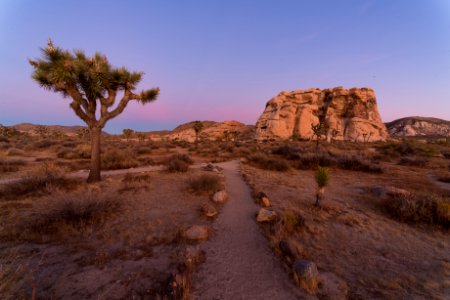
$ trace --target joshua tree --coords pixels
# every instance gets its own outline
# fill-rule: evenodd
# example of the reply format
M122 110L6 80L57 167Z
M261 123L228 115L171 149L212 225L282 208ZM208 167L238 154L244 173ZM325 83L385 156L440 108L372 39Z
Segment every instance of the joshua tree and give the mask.
M102 129L108 121L122 113L129 102L135 100L142 104L146 104L156 99L159 93L159 89L155 88L143 91L137 94L134 92L143 75L143 72L131 72L124 67L118 68L111 66L104 55L97 53L91 57L86 56L82 50L76 50L72 52L54 46L50 38L47 47L42 49L42 57L35 60L28 60L34 69L32 77L40 86L52 91L61 93L64 97L71 98L70 106L77 116L88 125L91 135L91 164L88 182L93 182L101 180L100 172L101 134ZM124 93L118 104L114 106L119 91Z
M320 121L317 125L311 124L311 126L313 133L313 137L316 136L316 152L318 151L319 147L320 140L327 134L328 127L326 123L322 121Z
M145 133L141 132L140 132L138 133L137 134L138 139L140 142L144 142L146 138L147 137Z
M196 143L198 143L199 135L199 134L203 128L204 126L204 124L200 121L195 121L193 125L193 128L195 132L196 138Z
M134 135L134 131L131 129L123 129L123 136L126 138L127 142L128 142L130 138Z
M327 168L321 167L319 165L318 169L315 174L315 178L317 185L317 189L315 206L320 208L320 200L322 200L324 196L325 188L329 181L329 171Z
M230 135L231 132L227 130L226 130L222 133L224 134L225 142L228 143Z

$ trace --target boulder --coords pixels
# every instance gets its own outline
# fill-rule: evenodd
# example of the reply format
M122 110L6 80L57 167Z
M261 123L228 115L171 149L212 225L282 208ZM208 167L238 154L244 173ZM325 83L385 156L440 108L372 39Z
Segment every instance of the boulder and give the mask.
M265 208L261 208L258 213L257 216L257 222L263 223L266 222L271 222L276 221L277 217L277 213L275 211L269 210Z
M214 217L218 215L218 212L215 207L208 203L204 203L201 207L201 210L203 214L207 217L211 217L210 218Z
M207 240L209 236L209 229L207 226L203 225L194 225L190 227L184 232L184 236L187 240L192 241L200 241Z
M310 125L317 125L321 119L329 126L325 134L327 139L361 141L384 141L389 137L386 127L382 121L378 109L374 91L369 88L353 88L348 90L341 87L330 89L312 89L283 92L267 102L265 110L258 120L256 126L256 140L279 139L289 139L295 137L306 139L312 139L315 135Z
M306 291L311 294L315 294L317 290L319 281L319 273L316 265L314 262L307 260L296 260L293 264L292 269L294 274L294 278L297 284Z
M212 201L219 204L222 204L226 202L228 198L227 192L224 190L222 190L215 193L212 198Z

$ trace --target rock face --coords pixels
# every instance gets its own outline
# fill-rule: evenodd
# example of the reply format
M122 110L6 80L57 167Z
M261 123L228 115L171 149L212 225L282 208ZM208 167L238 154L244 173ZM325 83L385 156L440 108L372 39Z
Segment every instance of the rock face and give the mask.
M256 139L260 140L269 139L289 139L295 137L309 139L313 138L313 131L311 125L315 125L322 121L328 125L327 139L366 141L373 141L386 140L389 136L378 111L376 99L374 91L369 88L353 88L348 90L341 87L330 89L311 89L288 92L282 92L267 103L265 109L256 124Z
M450 137L450 121L435 118L417 117L407 117L401 119L395 120L386 124L389 134L394 137L421 136L433 136Z
M261 208L258 213L257 216L257 222L263 223L266 222L272 222L276 220L277 219L277 215L275 211L270 210L263 208Z

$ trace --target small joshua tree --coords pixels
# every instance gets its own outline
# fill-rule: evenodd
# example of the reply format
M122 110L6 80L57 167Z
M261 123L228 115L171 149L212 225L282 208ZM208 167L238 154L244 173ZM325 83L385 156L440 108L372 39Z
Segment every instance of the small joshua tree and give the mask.
M67 51L53 45L53 42L49 39L47 48L42 48L42 58L28 61L34 69L32 77L40 86L51 91L61 93L64 97L72 99L70 106L76 115L88 125L91 137L91 164L88 182L100 181L101 161L100 157L101 149L101 132L107 122L122 113L130 101L137 101L144 105L155 100L159 93L159 89L155 88L136 93L136 89L143 76L143 72L131 72L124 67L116 68L112 66L104 55L97 53L91 57L86 56L83 50ZM117 97L120 92L124 92L119 102L116 106Z
M145 133L141 132L139 132L138 134L137 132L137 137L139 141L140 142L144 142L146 138L147 137Z
M204 126L204 124L200 121L195 121L193 125L193 128L195 132L196 138L196 143L198 143L199 137L199 135Z
M123 136L126 138L127 142L128 142L130 138L134 135L134 131L131 129L123 129Z
M316 139L316 152L317 152L319 148L320 140L327 135L328 128L327 124L323 121L320 121L317 125L311 124L311 126L313 133L313 138L315 135Z
M317 184L317 189L315 206L320 208L320 202L323 198L324 196L325 188L329 181L329 171L327 168L318 166L318 169L315 174L315 180Z

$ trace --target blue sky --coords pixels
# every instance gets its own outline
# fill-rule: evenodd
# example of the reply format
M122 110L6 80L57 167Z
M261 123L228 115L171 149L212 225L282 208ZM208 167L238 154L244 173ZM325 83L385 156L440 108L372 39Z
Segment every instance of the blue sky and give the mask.
M412 115L429 116L450 119L450 0L350 0L268 1L264 0L190 1L49 1L1 0L0 6L0 123L9 125L21 122L73 125L82 123L69 108L69 100L40 88L30 77L32 70L26 59L39 57L39 48L46 45L47 38L51 37L58 46L69 49L82 48L88 53L99 51L107 55L111 63L146 73L140 88L159 86L162 93L157 101L147 106L132 103L122 115L108 122L106 131L118 132L125 128L140 130L171 129L184 122L198 119L219 121L233 119L250 124L255 123L268 100L283 90L293 90L314 87L324 88L337 86L352 87L372 87L376 92L380 111L384 121Z

